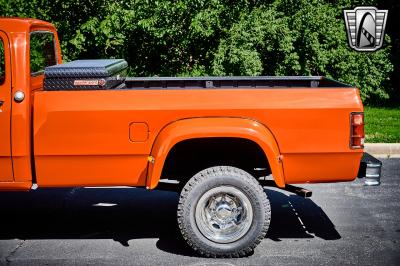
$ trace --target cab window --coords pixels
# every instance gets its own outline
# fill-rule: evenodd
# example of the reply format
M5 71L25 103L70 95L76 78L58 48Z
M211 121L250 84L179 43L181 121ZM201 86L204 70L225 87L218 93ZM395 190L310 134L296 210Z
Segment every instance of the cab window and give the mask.
M2 39L0 39L0 84L1 86L4 82L5 78L5 62L4 45Z
M30 34L30 70L32 76L43 74L45 67L50 66L57 64L56 53L56 49L55 45L54 36L52 33L48 32L37 31Z

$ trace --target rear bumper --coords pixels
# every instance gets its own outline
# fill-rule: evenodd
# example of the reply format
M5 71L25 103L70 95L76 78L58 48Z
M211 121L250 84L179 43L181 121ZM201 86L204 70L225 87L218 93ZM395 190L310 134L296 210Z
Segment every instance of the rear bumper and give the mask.
M371 186L375 186L380 185L381 174L382 162L368 153L364 153L360 163L360 169L359 167L358 177L361 178L365 178L365 184Z

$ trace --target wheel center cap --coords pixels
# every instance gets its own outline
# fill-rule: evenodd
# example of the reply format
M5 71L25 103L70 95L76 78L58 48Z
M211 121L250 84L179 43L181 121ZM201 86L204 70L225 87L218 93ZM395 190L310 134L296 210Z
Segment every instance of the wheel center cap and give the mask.
M223 203L219 205L218 206L216 209L216 213L218 217L218 218L222 219L226 219L230 217L232 213L232 210L228 204L224 203Z

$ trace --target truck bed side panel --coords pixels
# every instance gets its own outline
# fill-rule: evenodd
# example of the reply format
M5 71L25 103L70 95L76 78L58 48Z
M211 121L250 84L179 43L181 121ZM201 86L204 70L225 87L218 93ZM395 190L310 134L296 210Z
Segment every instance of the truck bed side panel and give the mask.
M257 120L270 129L277 141L283 160L286 183L315 181L315 182L352 180L356 175L362 151L349 149L349 112L363 111L357 89L351 88L335 88L213 89L187 89L149 90L144 89L132 90L74 91L43 91L35 92L34 131L34 151L38 184L42 186L89 185L144 185L147 166L147 159L155 139L162 128L176 120L193 117L243 117ZM130 138L130 127L131 123L146 123L149 131L147 140L134 142ZM345 166L337 167L333 162L338 161Z

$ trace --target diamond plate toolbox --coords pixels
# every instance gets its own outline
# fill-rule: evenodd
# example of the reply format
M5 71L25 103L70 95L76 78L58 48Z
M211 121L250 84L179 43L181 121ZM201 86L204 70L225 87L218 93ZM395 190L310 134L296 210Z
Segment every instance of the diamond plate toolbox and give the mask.
M126 61L122 59L100 59L98 60L79 60L73 61L63 64L51 66L45 68L44 90L48 90L52 91L57 90L103 90L123 87L125 78L125 71L128 65Z

